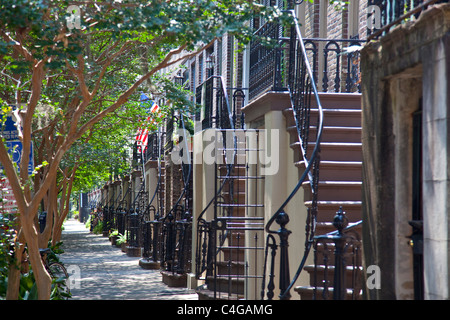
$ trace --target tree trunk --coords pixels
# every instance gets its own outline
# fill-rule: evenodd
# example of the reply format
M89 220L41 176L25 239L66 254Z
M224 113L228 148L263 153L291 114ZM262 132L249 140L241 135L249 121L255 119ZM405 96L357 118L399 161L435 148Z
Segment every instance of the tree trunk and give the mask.
M25 219L22 223L27 244L29 258L36 282L39 300L49 300L51 292L51 278L49 274L46 270L40 255L39 248L38 233L32 220L31 221L26 221L30 219Z
M9 268L8 277L8 285L6 295L6 300L18 300L19 294L20 285L21 271L21 262L22 258L23 246L20 245L16 245L15 250L14 257L14 261L10 264Z

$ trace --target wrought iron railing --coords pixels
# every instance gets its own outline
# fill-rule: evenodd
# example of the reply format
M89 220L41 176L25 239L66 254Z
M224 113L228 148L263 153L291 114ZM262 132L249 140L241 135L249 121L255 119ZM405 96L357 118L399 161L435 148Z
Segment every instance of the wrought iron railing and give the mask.
M418 18L421 12L429 6L434 4L448 2L448 0L441 1L435 0L368 0L368 40L375 39L387 33L393 27L406 21L414 18Z
M204 84L197 89L197 102L202 103L205 111L202 116L203 129L214 128L216 145L216 160L214 164L215 175L214 180L214 194L197 218L196 277L205 281L205 286L199 288L200 292L204 289L213 293L213 298L230 299L239 299L247 296L248 292L247 288L262 278L257 272L258 267L250 264L243 258L249 255L257 256L257 252L263 250L263 217L255 212L263 206L254 199L252 203L243 198L248 190L248 185L261 178L256 174L251 172L248 162L240 158L250 151L244 139L240 139L239 135L254 134L256 138L259 132L243 129L244 123L242 114L238 116L239 103L243 103L245 97L241 89L237 89L233 94L233 108L231 106L222 76L212 76ZM206 218L206 213L209 209L213 211L213 217ZM216 79L218 83L217 87L212 84Z
M287 43L286 38L282 37L283 33L283 28L279 23L273 22L267 22L260 27L255 33L256 37L251 41L250 46L249 91L249 100L253 99L259 95L267 91L287 91L287 86L286 80L287 72L287 62L286 55ZM260 39L268 38L273 39L270 47Z
M181 193L172 207L161 220L162 236L160 260L161 258L161 269L174 273L182 274L190 272L191 242L192 214L192 168L191 155L189 151L188 138L187 134L181 136L179 143L183 143L183 147L179 150L181 158L188 161L181 163L182 180ZM181 114L178 119L183 133L187 132L185 124L184 116ZM182 153L188 152L187 156Z
M142 255L144 259L151 260L155 263L161 262L161 243L163 238L162 229L162 218L164 215L164 202L163 197L164 193L163 186L163 165L162 156L164 153L165 132L161 132L159 128L158 132L154 133L149 141L149 152L146 160L152 160L157 161L158 169L158 178L154 192L151 196L150 200L143 214L142 220L143 228L143 251Z
M201 124L201 127L194 128L196 132L207 129L212 128L234 129L237 124L237 108L231 108L230 102L224 81L222 77L214 75L213 75L196 88L196 103L202 106L195 116L197 123ZM236 107L238 97L242 99L243 94L242 90L237 90L233 95L234 104Z
M314 238L314 272L313 287L313 300L323 299L344 300L349 299L354 300L361 299L362 289L362 251L360 233L355 229L361 225L362 221L357 222L350 225L341 206L336 214L332 223L337 230ZM318 269L320 265L321 270Z
M163 132L154 132L149 134L147 147L144 154L144 161L146 162L151 160L156 161L160 158L163 153L164 148L164 144L161 143L161 141L164 141L164 137L165 133Z
M303 40L313 77L317 85L317 90L323 92L347 93L354 92L360 92L360 68L359 49L365 41L357 39L338 39L304 38ZM288 91L289 71L290 65L295 58L289 55L290 38L284 35L287 31L279 24L275 22L268 22L261 26L255 33L258 37L250 43L249 100L253 99L268 91ZM277 44L269 46L260 40L261 37L272 37Z
M126 237L128 246L132 248L138 248L143 246L142 231L142 219L143 213L147 205L148 201L148 192L145 188L145 183L144 172L142 172L142 179L140 187L133 200L128 211L126 226Z
M310 38L303 38L304 44L313 74L314 79L318 87L321 92L332 92L339 93L344 92L348 93L361 91L360 84L360 51L361 45L366 41L357 39L332 39ZM320 76L319 67L323 68Z
M267 223L265 229L268 234L266 243L267 245L264 270L267 271L268 248L272 248L272 256L276 255L273 250L280 249L280 258L279 267L280 271L279 280L280 299L290 299L290 290L298 278L303 268L312 246L314 237L317 217L317 201L320 155L320 144L323 126L323 113L313 71L310 65L295 13L292 9L291 13L294 18L294 24L291 28L290 33L289 52L290 60L288 76L288 87L295 121L303 159L305 165L305 169L296 186L276 212L272 216ZM292 281L290 279L288 248L288 238L291 232L285 228L290 219L284 209L305 181L310 184L312 204L307 213L306 226L305 244L303 257ZM273 270L274 258L271 262L267 295L269 299L273 298L275 288ZM315 137L311 137L309 128L315 121L318 129ZM316 118L312 118L312 102L313 98L317 106ZM264 299L266 290L264 281L260 297ZM275 221L281 227L276 230L271 229ZM277 245L275 234L279 236L279 241Z
M129 201L127 200L131 190L131 186L129 185L121 200L118 202L116 210L116 222L118 233L121 235L125 235L125 231L127 230L128 212L128 209Z

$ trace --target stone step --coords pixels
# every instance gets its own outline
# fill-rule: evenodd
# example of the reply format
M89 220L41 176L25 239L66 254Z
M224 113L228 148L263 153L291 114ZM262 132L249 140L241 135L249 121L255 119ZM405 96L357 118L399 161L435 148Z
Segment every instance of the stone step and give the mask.
M338 127L361 127L361 109L337 108L323 108L323 126ZM284 112L286 120L286 124L287 128L291 127L296 125L295 122L292 109L286 109ZM319 110L311 108L310 113L310 124L316 124L319 116Z
M341 206L346 213L346 217L348 218L349 222L356 222L361 220L361 201L318 201L318 221L327 222L332 221L337 212ZM306 201L305 204L307 207L311 207L311 201Z
M325 160L320 162L320 174L319 172L320 179L328 181L362 181L362 161L329 161ZM298 161L295 165L299 168L305 170L305 161Z
M310 275L310 286L322 286L326 282L328 287L333 287L334 283L335 266L333 265L323 266L325 265L319 265L316 267L313 265L308 265L304 267L304 271L308 272ZM362 267L358 266L356 267L350 266L346 266L345 273L345 281L344 285L348 288L359 287L362 285ZM333 260L329 262L334 262ZM313 282L317 281L317 283Z
M319 181L318 188L318 200L327 201L359 201L361 198L361 191L362 181ZM311 201L311 189L309 181L303 182L303 187L305 190L305 201Z
M321 161L362 161L362 143L355 143L333 142L322 142L320 145L320 157ZM313 150L315 146L315 142L308 143L307 154L312 154ZM298 142L290 146L295 150L300 150L300 143Z
M320 102L323 108L340 108L357 109L361 109L361 93L327 93L323 92L319 94ZM317 107L316 99L311 99L311 104L313 107Z
M319 287L315 288L311 286L299 286L294 288L294 291L298 293L301 300L333 300L333 293L334 291L332 287L327 290L326 298L323 297L324 287ZM362 300L362 291L360 290L357 292L351 289L346 289L345 300ZM314 291L316 291L315 294L315 299L314 296Z

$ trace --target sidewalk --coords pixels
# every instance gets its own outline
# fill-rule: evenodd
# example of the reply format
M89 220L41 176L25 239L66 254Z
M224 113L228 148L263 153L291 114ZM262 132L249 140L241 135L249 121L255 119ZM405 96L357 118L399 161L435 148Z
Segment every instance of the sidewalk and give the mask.
M129 257L118 248L111 245L107 237L90 233L83 224L72 219L65 222L62 237L64 253L59 256L69 271L73 270L79 272L79 281L72 283L72 300L197 300L198 296L194 291L186 288L170 288L164 284L159 270L144 270L137 264L140 258Z

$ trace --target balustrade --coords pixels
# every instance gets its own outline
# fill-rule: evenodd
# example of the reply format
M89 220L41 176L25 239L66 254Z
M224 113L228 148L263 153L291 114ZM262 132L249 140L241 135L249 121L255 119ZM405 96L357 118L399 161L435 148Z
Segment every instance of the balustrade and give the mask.
M448 0L372 0L368 0L368 40L374 39L383 35L396 25L400 24L412 19L417 19L422 11L426 9L429 6L435 4L448 2Z

